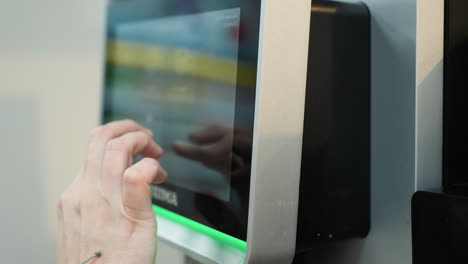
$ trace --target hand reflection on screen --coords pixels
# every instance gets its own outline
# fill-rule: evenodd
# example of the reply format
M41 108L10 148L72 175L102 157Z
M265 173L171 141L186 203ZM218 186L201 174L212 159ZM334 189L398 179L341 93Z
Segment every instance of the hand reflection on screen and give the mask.
M227 180L230 179L231 191L239 198L237 202L231 198L231 203L226 202L219 198L212 192L208 190L204 190L194 195L194 206L214 225L222 228L232 234L243 236L247 227L247 213L245 209L248 207L248 201L251 161L252 137L248 130L230 128L219 124L212 124L204 127L199 130L192 133L189 136L190 143L179 142L173 143L174 152L185 158L199 162L206 167L217 171L226 176Z
M238 170L242 170L247 164L250 159L251 154L252 138L247 131L231 128L218 124L212 124L206 126L195 132L189 134L190 143L186 143L178 141L173 144L173 148L176 153L181 156L191 160L198 161L208 168L215 170L225 175L235 174Z

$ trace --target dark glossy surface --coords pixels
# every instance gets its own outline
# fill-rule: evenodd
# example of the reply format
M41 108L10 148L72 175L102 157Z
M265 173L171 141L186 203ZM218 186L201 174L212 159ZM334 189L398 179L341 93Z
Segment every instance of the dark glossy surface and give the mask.
M198 0L124 0L111 3L108 10L108 37L103 122L126 118L132 119L151 129L155 135L155 140L166 150L160 162L170 176L165 184L152 187L154 203L225 233L241 239L246 239L253 123L254 117L260 7L260 1Z
M468 176L466 164L468 157L468 140L468 127L466 123L468 112L468 106L467 102L468 94L468 82L467 82L468 70L468 1L462 0L446 0L445 17L445 47L444 70L444 115L443 158L444 162L443 167L443 172L444 186L447 190L456 189L462 189L468 191Z
M370 223L370 17L367 7L363 4L355 4L325 1L314 1L312 11L306 98L298 222L297 244L296 251L303 252L311 248L314 244L364 236L368 234ZM301 263L299 255L294 263Z
M468 256L468 198L460 195L443 193L418 192L413 196L412 205L412 235L413 257L413 264L451 264L466 263Z

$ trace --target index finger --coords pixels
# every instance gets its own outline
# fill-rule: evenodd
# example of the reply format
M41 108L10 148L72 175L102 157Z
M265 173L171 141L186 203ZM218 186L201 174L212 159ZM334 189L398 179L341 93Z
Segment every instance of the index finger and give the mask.
M128 133L122 136L109 141L106 147L106 151L103 158L101 174L99 178L103 193L109 196L117 196L117 201L121 201L122 176L127 168L132 165L133 157L138 154L155 159L161 156L163 152L162 148L158 146L150 136L143 132L138 131Z
M93 175L99 175L102 167L102 163L107 143L111 140L125 134L130 132L141 131L152 135L152 132L145 128L140 125L134 121L130 120L124 120L120 121L115 121L99 127L92 131L89 137L88 150L84 168L85 169L84 178L85 181L93 181Z

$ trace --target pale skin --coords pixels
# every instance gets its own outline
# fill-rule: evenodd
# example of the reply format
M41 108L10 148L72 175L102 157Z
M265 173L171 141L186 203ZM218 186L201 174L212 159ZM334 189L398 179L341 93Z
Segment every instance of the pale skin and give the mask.
M153 133L131 120L124 120L110 123L94 129L90 134L87 154L83 165L73 182L63 193L58 204L58 220L59 224L57 242L56 264L74 264L81 263L96 252L101 251L102 255L87 263L98 264L118 263L133 264L154 264L156 253L156 221L151 204L151 194L149 184L154 183L162 183L168 176L157 160L164 152L153 140ZM133 159L137 154L145 157L133 165Z

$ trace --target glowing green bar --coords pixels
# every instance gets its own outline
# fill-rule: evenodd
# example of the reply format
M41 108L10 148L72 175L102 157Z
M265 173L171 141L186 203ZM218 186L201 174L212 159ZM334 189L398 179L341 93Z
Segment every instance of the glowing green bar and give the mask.
M195 231L206 235L227 246L230 246L245 252L247 247L247 243L246 242L226 234L209 227L187 218L168 210L153 204L153 209L156 215L160 216L172 221L183 225Z

